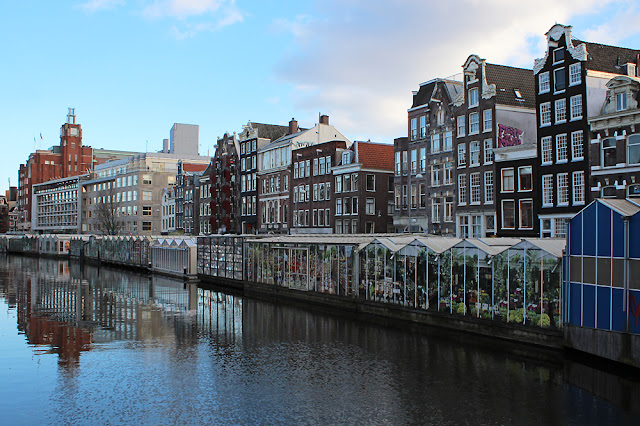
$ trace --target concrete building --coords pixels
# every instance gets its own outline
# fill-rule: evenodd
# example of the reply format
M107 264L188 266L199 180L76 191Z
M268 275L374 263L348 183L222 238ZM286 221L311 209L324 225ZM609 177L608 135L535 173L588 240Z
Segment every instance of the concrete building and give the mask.
M589 117L600 115L608 90L607 83L617 75L626 74L636 77L640 50L629 49L580 41L571 37L572 27L556 24L547 33L547 47L544 57L535 60L533 70L535 78L539 154L541 183L535 190L540 191L542 203L539 219L542 235L566 237L568 220L581 210L593 198L601 196L604 190L603 183L598 177L594 182L590 176ZM610 186L618 179L604 176L608 171L602 170L602 178L611 180Z
M199 156L199 125L175 123L170 130L169 149L168 153L183 156ZM164 144L164 148L166 148L166 144Z
M162 195L165 188L175 185L179 161L206 165L209 159L205 157L180 158L176 155L160 153L144 153L122 160L113 161L96 166L93 178L85 183L83 193L86 217L86 221L83 220L83 232L148 235L159 235L162 231Z
M167 235L175 232L175 186L171 186L167 188L163 188L162 195L162 216L161 235Z
M32 223L31 230L37 233L50 233L79 234L82 230L82 183L90 179L90 174L86 174L48 181L44 183L33 185Z

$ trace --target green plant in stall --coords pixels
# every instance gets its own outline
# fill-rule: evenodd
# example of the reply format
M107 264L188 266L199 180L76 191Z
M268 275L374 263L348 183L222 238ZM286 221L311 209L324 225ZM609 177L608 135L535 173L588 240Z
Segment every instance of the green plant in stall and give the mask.
M456 313L462 315L466 315L466 310L467 310L465 305L463 302L459 302L456 309Z
M513 322L522 324L523 320L524 310L523 308L518 308L520 309L513 310L509 312L509 322Z
M551 324L549 315L545 313L541 315L541 323L542 327L550 327Z
M491 314L492 313L488 311L484 311L479 315L484 319L492 319Z

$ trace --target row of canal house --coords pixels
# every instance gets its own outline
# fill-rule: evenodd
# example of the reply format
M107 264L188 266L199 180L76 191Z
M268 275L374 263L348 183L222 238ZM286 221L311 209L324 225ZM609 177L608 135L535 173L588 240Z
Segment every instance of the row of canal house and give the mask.
M432 80L421 84L408 111L408 137L395 139L394 225L396 231L426 232L438 235L455 235L459 237L512 236L566 237L568 220L595 198L623 198L640 196L640 132L635 128L640 112L638 106L640 50L584 42L571 37L572 27L556 24L547 33L547 50L543 58L535 60L533 70L491 64L476 55L469 56L463 66L461 77Z

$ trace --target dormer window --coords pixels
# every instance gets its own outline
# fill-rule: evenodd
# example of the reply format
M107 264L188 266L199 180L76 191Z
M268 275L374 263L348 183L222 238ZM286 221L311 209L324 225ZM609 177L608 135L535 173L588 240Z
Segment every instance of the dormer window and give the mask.
M619 93L617 94L616 95L616 111L622 111L626 109L627 109L627 93Z
M564 61L564 48L557 48L559 49L554 49L553 54L553 64L555 64L560 63Z
M345 165L351 164L351 152L344 152L342 156L342 164Z
M517 100L523 101L524 99L519 89L514 89L514 93L516 97Z
M479 101L478 98L478 88L473 88L469 90L468 106L469 108L478 106Z

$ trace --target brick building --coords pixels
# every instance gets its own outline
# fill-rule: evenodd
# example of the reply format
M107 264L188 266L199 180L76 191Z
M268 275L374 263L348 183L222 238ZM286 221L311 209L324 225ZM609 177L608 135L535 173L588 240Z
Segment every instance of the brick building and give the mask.
M603 180L590 178L589 117L598 116L606 99L608 89L606 84L617 75L626 74L636 77L640 50L629 49L580 41L571 37L572 27L556 24L547 33L547 49L543 58L535 60L534 66L538 133L538 146L541 182L535 190L540 192L542 205L539 217L542 236L565 237L568 220L594 198L602 195L604 178L612 182L604 186L611 186L617 179L605 176L610 170L594 170L597 176L602 176ZM598 162L594 167L600 167Z

